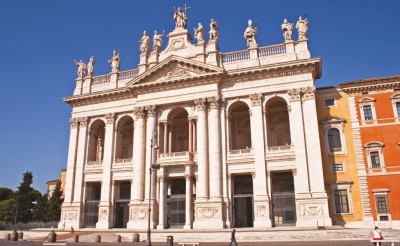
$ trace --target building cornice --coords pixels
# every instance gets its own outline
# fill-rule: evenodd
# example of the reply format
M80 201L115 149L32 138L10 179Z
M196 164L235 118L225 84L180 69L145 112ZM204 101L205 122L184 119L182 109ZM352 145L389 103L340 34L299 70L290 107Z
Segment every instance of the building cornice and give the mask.
M394 75L396 76L391 76L381 77L366 79L358 80L350 82L343 83L338 86L343 89L343 91L349 94L360 94L364 92L375 91L382 91L392 89L400 88L400 75Z

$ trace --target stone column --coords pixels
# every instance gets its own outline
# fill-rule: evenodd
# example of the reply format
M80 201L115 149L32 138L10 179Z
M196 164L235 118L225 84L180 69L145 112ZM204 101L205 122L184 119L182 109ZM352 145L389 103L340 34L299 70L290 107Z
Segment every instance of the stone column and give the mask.
M163 122L164 128L164 149L163 153L168 153L168 122Z
M77 211L77 215L75 221L71 223L74 228L80 228L83 222L83 218L82 217L84 212L83 209L82 199L83 185L83 171L85 163L86 153L86 147L87 141L86 141L88 133L87 128L87 117L81 117L78 119L79 123L79 128L78 147L76 159L76 165L74 185L73 200L72 206L73 206L75 211Z
M164 212L166 208L165 197L165 179L163 175L158 176L158 177L160 189L159 194L159 222L157 228L158 229L164 229L165 227L165 214Z
M185 178L186 182L186 190L185 209L185 222L184 229L192 229L192 217L193 215L192 210L193 212L192 203L193 205L192 196L193 198L192 189L192 179L191 170L190 166L186 168Z
M173 128L172 124L169 124L168 133L168 153L172 153L172 126Z
M105 137L104 146L103 169L102 182L101 193L101 197L99 205L99 218L96 224L96 229L107 229L111 228L110 218L111 218L110 212L111 213L112 200L110 196L111 194L111 179L112 157L113 150L114 142L113 144L114 134L114 113L110 113L105 115L106 121Z
M135 118L134 141L133 166L133 180L131 190L130 214L129 221L126 227L130 229L135 228L147 228L147 207L144 202L144 191L145 181L144 177L145 173L144 160L145 146L144 135L145 135L144 128L144 122L145 112L143 107L135 107L134 110Z
M197 137L198 164L198 174L199 178L197 185L197 195L196 200L207 200L209 192L208 187L208 174L207 151L207 128L206 103L206 99L199 99L195 101L196 109L198 113Z
M221 153L221 142L220 119L219 109L220 105L220 99L217 97L212 97L207 99L209 103L210 110L208 119L209 125L208 131L209 135L209 156L210 176L209 180L210 184L210 200L221 201L222 195L222 176Z
M197 152L197 136L196 123L196 119L194 119L193 122L193 142L192 140L193 147L193 151L196 152Z
M188 149L191 154L193 151L193 134L192 119L188 119L189 127L189 134Z
M255 173L253 176L254 208L254 228L264 228L272 226L269 212L270 210L270 198L268 194L268 187L266 175L265 148L265 137L263 129L262 100L262 94L253 94L249 96L252 103L250 121L251 119L251 130L252 148L254 152L255 166Z
M64 196L64 201L62 205L62 210L61 214L65 214L71 204L73 195L75 172L76 158L78 138L79 133L78 128L78 118L71 118L70 120L71 126L69 144L68 153L66 182ZM65 222L65 226L70 226L69 221L62 217L58 225L58 228L62 228Z
M151 164L156 162L156 153L157 151L154 146L158 145L158 136L154 139L153 146L153 149L151 149L151 142L153 137L153 133L156 128L156 105L145 106L147 112L146 135L146 164L145 173L146 177L145 184L146 189L145 194L145 201L147 202L149 198L148 196L149 192L149 179L150 179L148 170L151 168ZM155 183L157 172L158 171L154 170L151 176L152 187L151 196L150 198L152 203L151 210L153 212L151 215L151 228L155 228L154 221L155 220L154 216L157 206L155 196L155 187L156 189Z

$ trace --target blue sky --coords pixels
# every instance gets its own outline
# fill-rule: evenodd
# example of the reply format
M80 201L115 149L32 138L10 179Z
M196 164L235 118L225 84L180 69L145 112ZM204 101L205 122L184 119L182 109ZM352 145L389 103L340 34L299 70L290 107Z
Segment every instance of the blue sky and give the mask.
M366 78L400 74L400 13L400 1L395 0L367 1L345 0L325 1L317 0L275 1L263 0L231 1L189 0L183 1L161 0L146 1L120 0L73 0L63 1L45 0L39 1L23 0L1 0L0 5L0 78L2 89L0 104L2 109L0 121L0 187L16 188L22 180L22 174L26 171L33 171L35 187L44 193L47 181L57 178L61 169L66 167L69 133L70 106L62 101L62 97L72 95L75 84L76 70L74 59L81 59L87 62L91 55L96 57L95 75L105 74L111 72L107 61L112 55L113 49L119 50L121 57L121 69L125 70L137 67L139 60L139 41L144 30L151 34L154 30L169 32L174 28L173 15L173 7L183 6L185 2L191 7L188 11L188 28L190 32L201 21L207 33L211 17L219 23L220 40L219 45L222 52L246 49L246 44L243 35L248 19L252 19L258 30L257 43L262 46L284 43L280 26L285 17L294 24L300 15L309 19L309 44L312 56L323 58L323 77L315 83L319 87ZM297 39L297 30L294 35Z

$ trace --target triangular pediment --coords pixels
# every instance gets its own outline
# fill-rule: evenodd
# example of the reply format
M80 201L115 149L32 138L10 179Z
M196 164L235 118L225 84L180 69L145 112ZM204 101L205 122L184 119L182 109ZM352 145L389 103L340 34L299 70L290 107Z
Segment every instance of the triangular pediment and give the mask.
M125 85L130 86L147 83L156 83L164 81L171 81L176 80L201 78L201 77L219 74L222 74L224 70L219 67L188 59L172 55L161 62L133 79Z
M331 116L330 116L321 121L321 124L334 123L345 123L346 121L346 119L338 116L333 115Z

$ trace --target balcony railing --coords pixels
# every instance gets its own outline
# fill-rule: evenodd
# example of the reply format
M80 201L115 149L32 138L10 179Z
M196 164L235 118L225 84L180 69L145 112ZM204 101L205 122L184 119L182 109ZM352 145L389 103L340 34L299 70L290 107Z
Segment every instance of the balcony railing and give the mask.
M121 71L119 75L119 80L122 80L131 79L137 76L138 76L138 70L137 68L135 69L125 71Z
M87 161L86 164L88 166L97 166L102 165L103 161Z
M100 75L102 76L97 76L93 77L93 81L92 84L95 85L102 84L106 84L110 82L110 77L111 79L110 75Z
M286 46L283 44L280 45L270 46L259 48L258 52L258 56L261 57L276 56L274 55L285 54L286 52Z
M250 154L254 151L253 150L252 148L248 148L246 149L230 150L229 149L228 154L229 156L236 155Z
M281 146L276 146L268 147L268 152L273 152L282 151L293 150L294 148L294 146L292 145L285 145Z
M132 158L126 158L124 159L115 159L114 163L117 164L133 163L132 162Z
M164 153L160 153L159 158L159 162L164 163L171 163L188 162L193 160L193 154L188 151L183 151L185 152L178 152Z
M247 50L244 50L240 51L227 53L223 53L222 56L222 62L226 63L230 63L240 61L246 60L250 59L250 52Z

